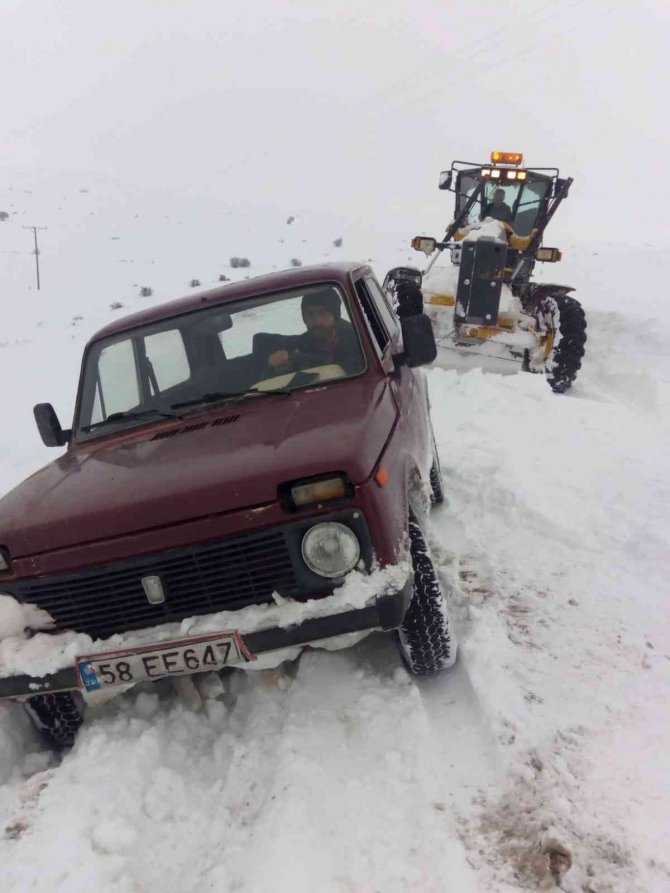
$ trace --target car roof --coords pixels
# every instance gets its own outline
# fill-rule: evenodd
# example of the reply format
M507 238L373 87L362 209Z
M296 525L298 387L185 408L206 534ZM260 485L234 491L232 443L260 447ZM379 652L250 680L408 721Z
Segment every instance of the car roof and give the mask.
M145 310L121 318L101 329L89 340L89 344L102 338L107 337L142 326L151 324L195 310L226 303L231 301L324 282L337 282L345 286L351 274L360 269L369 269L365 263L339 262L294 268L262 275L236 282L231 282L207 291L201 291L191 295L150 307Z

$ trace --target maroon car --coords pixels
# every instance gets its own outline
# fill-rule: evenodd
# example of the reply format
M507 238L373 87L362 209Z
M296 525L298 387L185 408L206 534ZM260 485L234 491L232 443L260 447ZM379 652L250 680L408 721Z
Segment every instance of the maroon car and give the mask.
M435 342L415 284L404 283L395 315L369 267L335 263L263 276L162 305L115 322L97 333L85 348L72 430L63 430L50 404L35 406L35 418L46 446L68 446L64 453L0 500L0 594L49 613L52 623L46 631L28 630L17 646L73 640L89 643L75 657L45 673L0 664L0 697L22 700L39 727L58 745L71 744L87 700L149 679L196 674L244 664L294 646L345 646L371 630L395 631L402 656L412 673L429 673L451 665L456 657L445 601L421 527L426 508L444 498L423 373L415 368L435 358Z

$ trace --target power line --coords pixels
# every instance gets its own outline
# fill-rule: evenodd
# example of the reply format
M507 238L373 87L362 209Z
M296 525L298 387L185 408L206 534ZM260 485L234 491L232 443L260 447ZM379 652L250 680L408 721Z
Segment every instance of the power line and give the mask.
M432 72L455 61L466 62L481 54L468 55L469 51L483 45L482 52L486 51L490 43L498 36L508 31L514 31L514 36L518 36L520 32L520 20L515 20L460 48L455 54L451 54L446 58L441 58L428 65L416 74L400 79L395 82L384 87L362 100L361 103L373 102L390 92L395 93L414 83L419 83L429 77ZM551 0L534 10L525 17L521 23L524 26L523 30L528 30L528 25L535 25L542 24L554 18L562 12L567 7L556 9L555 0ZM542 12L549 8L553 9L551 14L542 18L536 19L537 14ZM574 5L578 5L585 0L578 0Z
M555 42L578 30L583 30L584 24L583 20L560 32L556 32L542 40L537 42L512 54L496 60L477 76L470 81L476 84L492 71L509 62L521 57L526 56L547 45ZM611 15L625 6L630 6L630 0L621 0L623 1L610 7L606 14ZM443 90L436 89L421 97L422 101L438 94ZM563 7L563 10L582 5L585 0L577 0L569 6ZM424 107L425 103L420 101L418 108Z
M454 74L453 81L467 77L469 84L476 84L480 82L491 72L517 58L528 55L545 46L563 38L578 29L584 29L585 23L583 19L576 24L566 29L554 33L540 41L536 41L531 45L519 50L515 53L495 60L483 70L474 73L460 69ZM360 154L361 150L368 148L375 137L372 128L380 119L389 115L387 110L381 109L378 114L368 115L365 121L365 129L367 133L357 136L356 145L349 152L341 153L340 157L351 157L352 153ZM394 114L404 113L408 108L411 102L413 111L421 111L426 105L426 101L438 95L445 95L446 91L442 87L423 94L418 100L412 96L400 101L393 110ZM622 0L622 2L613 5L604 13L599 13L600 19L604 14L611 15L625 6L630 6L630 0ZM582 5L585 0L575 0L568 6L562 7L562 11ZM475 58L482 53L476 53L470 58Z
M442 68L447 69L457 63L456 71L451 75L452 82L468 77L471 83L478 83L489 73L516 59L530 54L548 44L553 43L578 29L583 30L585 26L583 19L570 27L554 33L542 40L536 40L516 52L493 61L484 71L464 72L463 67L490 52L492 45L499 49L517 40L507 40L496 44L494 37L514 29L513 38L522 38L536 26L553 20L571 10L583 5L587 0L573 0L558 8L555 3L545 3L521 20L501 27L464 47L465 52L482 47L474 52L459 53L432 63L420 73L399 80L356 103L354 107L366 105L385 95L400 92L411 92L428 78L434 83L435 79L429 72ZM406 97L389 110L388 103L382 103L382 107L375 110L367 110L361 128L357 133L355 150L358 154L364 146L369 145L373 136L371 128L390 113L405 111L412 102L419 102L419 108L424 107L426 99L445 91L441 87L418 97L410 95ZM238 170L255 161L261 161L274 155L276 145L259 154L252 152L220 171L219 176L225 176L233 170ZM624 0L598 15L600 19L630 5L630 0ZM541 16L549 7L554 7L549 15Z
M451 76L452 80L464 77L464 66L490 53L492 49L498 50L513 42L508 40L501 42L490 41L495 35L507 30L512 26L505 26L477 43L486 44L474 53L458 53L437 61L417 75L410 76L406 81L410 92L428 79L432 85L436 78L428 73L431 69L443 68L445 76L451 67L458 66ZM540 19L534 20L526 18L522 23L523 27L517 27L513 38L522 38L537 25L549 22L568 11L584 4L585 0L572 0L574 1L558 8L553 4L554 10L551 14ZM531 53L538 47L575 29L571 28L544 41L535 41L532 45L520 49L517 53L499 59L487 67L487 72L517 57ZM381 108L367 117L367 121L373 121L390 113L385 108ZM407 107L408 102L417 101L412 95L400 100L396 108L402 109ZM391 91L394 87L383 91L379 95ZM543 11L547 6L539 8L536 12ZM433 90L431 95L441 91ZM397 92L408 92L402 89ZM403 84L402 80L396 84ZM419 99L424 97L419 95Z
M586 0L577 0L556 10L556 0L552 0L538 7L528 14L521 23L524 27L519 29L519 20L505 25L467 44L455 55L450 56L446 59L439 59L427 66L422 72L398 80L357 101L353 107L364 107L389 93L395 94L399 88L401 92L414 82L418 84L425 80L429 72L444 66L452 65L454 61L461 63L469 62L486 52L494 38L508 31L514 31L515 38L533 28L530 26L542 24L553 19L558 15L573 7L581 5ZM232 163L219 172L219 176L225 176L231 172L245 166L255 160L261 161L272 156L275 150L275 145L258 154L251 152L240 160ZM467 56L468 51L484 44L480 51ZM551 14L540 18L535 18L541 13L551 8ZM375 118L387 113L382 109L379 116L371 116ZM366 122L371 119L368 112Z

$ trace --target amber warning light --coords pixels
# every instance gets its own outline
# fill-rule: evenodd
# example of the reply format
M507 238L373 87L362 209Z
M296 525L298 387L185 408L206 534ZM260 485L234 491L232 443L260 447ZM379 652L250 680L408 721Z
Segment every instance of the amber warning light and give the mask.
M492 164L498 164L496 163L519 165L523 162L523 153L500 152L494 151L490 155Z

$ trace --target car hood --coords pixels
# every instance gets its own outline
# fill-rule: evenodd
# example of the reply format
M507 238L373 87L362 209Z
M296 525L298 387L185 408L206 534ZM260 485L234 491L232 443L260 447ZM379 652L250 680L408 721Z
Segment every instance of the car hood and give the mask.
M396 420L397 408L386 379L372 380L368 377L282 396L254 398L241 404L221 406L180 422L131 432L76 447L23 482L0 501L0 542L17 558L142 531L276 501L278 485L293 479L337 471L346 472L354 485L362 482L370 475Z

